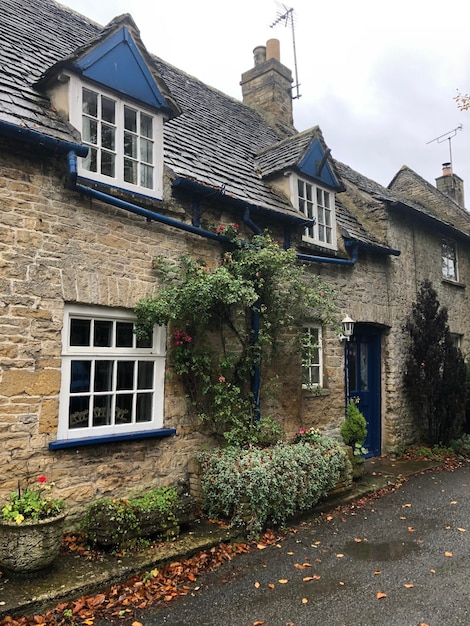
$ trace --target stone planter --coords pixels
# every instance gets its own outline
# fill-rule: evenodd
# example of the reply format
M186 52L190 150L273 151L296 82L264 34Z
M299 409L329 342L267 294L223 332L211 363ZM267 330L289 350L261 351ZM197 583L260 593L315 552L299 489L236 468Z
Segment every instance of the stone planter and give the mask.
M0 521L0 567L7 574L22 576L35 575L48 568L59 554L66 513L56 517L36 522L24 522L20 524L10 522Z

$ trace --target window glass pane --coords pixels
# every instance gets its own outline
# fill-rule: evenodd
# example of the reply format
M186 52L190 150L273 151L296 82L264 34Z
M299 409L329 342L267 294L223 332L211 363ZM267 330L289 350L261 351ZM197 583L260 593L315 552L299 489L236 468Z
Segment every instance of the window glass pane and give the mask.
M355 340L351 339L346 345L346 348L349 352L349 359L348 357L349 365L349 375L350 391L358 391L357 370L357 344Z
M141 124L140 125L140 134L145 137L151 139L153 138L153 118L143 113L141 113L140 120Z
M137 158L137 136L130 133L124 133L124 154L130 157Z
M101 173L106 176L114 178L115 176L115 156L111 153L102 151L101 160Z
M88 89L83 88L82 93L82 112L88 115L98 118L98 94Z
M83 166L85 170L93 172L97 172L97 150L93 148L89 148L88 154L83 160Z
M94 346L99 347L112 347L112 335L113 325L112 321L108 321L96 320L94 324Z
M153 332L149 337L145 337L140 339L136 337L136 344L137 348L152 348L153 344Z
M330 207L330 195L328 192L324 192L324 205L327 209L328 208Z
M298 193L299 197L305 197L304 190L304 183L302 180L298 179Z
M102 106L101 117L103 121L115 124L115 102L112 100L102 95L101 104Z
M89 408L90 396L74 396L70 397L69 410L69 419L68 421L70 429L85 428L89 426Z
M325 241L325 229L323 225L319 224L318 229L318 237L320 241Z
M133 327L134 327L133 323L121 322L117 321L116 324L116 347L133 347L133 337L134 339Z
M152 189L153 187L153 167L146 165L141 165L141 185L146 188Z
M78 318L71 318L70 323L70 346L90 346L90 334L91 322L92 321Z
M326 210L325 209L324 214L325 225L330 226L331 226L331 211Z
M316 190L317 202L319 205L323 205L322 190L317 187Z
M113 362L109 360L107 361L101 361L95 361L94 389L95 392L110 391L112 390Z
M137 394L136 405L136 422L138 423L147 422L151 421L152 411L153 393Z
M110 150L115 150L115 128L109 125L103 124L102 129L101 144L103 148Z
M140 157L142 161L149 164L153 164L153 142L145 139L141 139L140 146Z
M90 391L91 365L91 361L87 360L72 360L71 365L70 392L73 393L81 393Z
M137 389L153 389L153 383L154 363L150 361L138 361L138 370Z
M306 196L307 200L311 202L312 200L312 186L308 184L305 185L306 191Z
M137 184L137 162L129 159L124 159L124 178L125 182L128 182L133 184Z
M132 408L133 394L120 394L116 396L115 422L117 424L132 423Z
M116 389L119 390L133 389L134 385L134 361L119 361L117 364L117 380Z
M93 119L87 117L83 117L82 124L82 138L84 142L91 143L95 145L97 144L97 121Z
M361 378L360 383L360 387L361 391L368 391L368 344L361 342L360 345L360 374Z
M105 395L103 396L94 396L94 405L92 415L92 425L96 427L97 426L103 426L111 424L111 419L112 395Z
M137 132L137 111L126 106L124 108L124 126L126 130L129 130L135 133Z

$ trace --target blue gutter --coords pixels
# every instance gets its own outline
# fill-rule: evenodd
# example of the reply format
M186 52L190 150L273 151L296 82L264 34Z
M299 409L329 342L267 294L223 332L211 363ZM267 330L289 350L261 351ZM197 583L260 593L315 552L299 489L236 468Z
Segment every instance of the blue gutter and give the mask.
M80 144L63 140L49 136L34 130L4 121L0 121L0 134L14 139L35 145L37 147L61 154L68 154L71 150L81 157L85 157L88 153L88 147Z

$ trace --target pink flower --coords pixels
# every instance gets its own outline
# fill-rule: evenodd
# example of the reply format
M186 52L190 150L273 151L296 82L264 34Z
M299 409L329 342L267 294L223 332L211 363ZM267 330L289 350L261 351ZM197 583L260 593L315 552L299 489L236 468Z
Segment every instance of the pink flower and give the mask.
M226 382L226 380L224 376L223 375L219 376L219 379L218 379L220 383L222 383Z

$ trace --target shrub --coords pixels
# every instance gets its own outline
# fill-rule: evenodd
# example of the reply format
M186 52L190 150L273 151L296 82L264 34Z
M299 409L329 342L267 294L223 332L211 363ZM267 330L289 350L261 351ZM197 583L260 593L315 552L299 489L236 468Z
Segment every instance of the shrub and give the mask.
M311 509L337 482L345 462L345 452L335 440L323 436L316 444L301 442L294 446L289 443L279 443L270 448L256 448L242 449L234 447L220 448L210 452L202 452L197 455L202 467L201 480L203 496L203 510L211 517L230 517L233 524L245 524L249 535L260 533L267 523L282 524L289 517Z
M354 400L350 400L348 404L346 417L340 427L340 434L345 444L352 447L354 456L359 456L367 451L363 448L367 435L367 423L363 415L358 408Z

